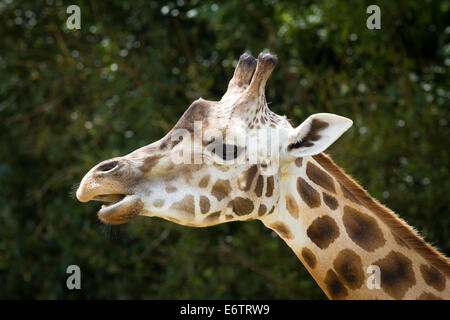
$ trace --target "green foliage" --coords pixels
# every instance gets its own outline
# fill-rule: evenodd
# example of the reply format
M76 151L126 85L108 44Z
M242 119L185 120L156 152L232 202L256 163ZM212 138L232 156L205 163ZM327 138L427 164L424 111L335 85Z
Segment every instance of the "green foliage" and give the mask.
M65 28L67 1L4 1L0 2L0 213L0 298L142 298L151 299L182 298L317 299L325 297L287 245L259 222L233 223L202 229L182 227L159 219L138 218L126 225L114 228L102 225L96 218L97 203L80 204L73 196L73 189L90 167L102 160L127 153L162 137L174 124L190 103L197 98L217 99L223 94L239 55L246 50L256 56L262 49L277 53L280 63L269 81L267 96L274 112L287 115L298 124L313 112L331 112L351 118L356 124L327 152L376 197L421 231L428 241L436 244L448 255L450 251L449 99L450 35L448 2L377 1L381 8L382 30L368 30L365 24L367 3L360 1L205 1L77 1L82 13L81 30L70 31ZM82 271L82 290L69 291L65 288L66 266L78 264Z

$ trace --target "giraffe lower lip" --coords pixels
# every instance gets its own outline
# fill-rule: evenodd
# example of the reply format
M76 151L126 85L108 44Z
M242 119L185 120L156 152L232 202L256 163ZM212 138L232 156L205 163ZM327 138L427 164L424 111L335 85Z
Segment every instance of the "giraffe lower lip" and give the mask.
M127 195L118 201L112 204L106 205L102 205L101 209L98 212L98 218L103 222L107 224L120 224L125 223L129 221L140 213L144 205L142 201L139 196L133 195Z

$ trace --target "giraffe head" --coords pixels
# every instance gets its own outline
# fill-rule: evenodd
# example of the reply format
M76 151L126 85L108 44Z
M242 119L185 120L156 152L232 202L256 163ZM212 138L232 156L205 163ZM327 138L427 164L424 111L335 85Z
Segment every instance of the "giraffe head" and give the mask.
M240 58L226 92L220 101L208 101L201 98L193 102L172 130L160 140L143 147L127 155L106 160L93 167L83 178L76 194L78 199L83 202L94 200L109 202L98 211L98 218L108 224L123 224L138 215L161 217L183 225L203 227L229 221L255 219L272 213L276 208L280 195L278 186L283 178L282 168L300 157L314 155L323 151L344 133L352 124L351 120L336 115L323 113L310 116L298 128L293 128L287 119L270 111L265 98L265 85L277 62L276 55L261 53L256 59L245 53Z

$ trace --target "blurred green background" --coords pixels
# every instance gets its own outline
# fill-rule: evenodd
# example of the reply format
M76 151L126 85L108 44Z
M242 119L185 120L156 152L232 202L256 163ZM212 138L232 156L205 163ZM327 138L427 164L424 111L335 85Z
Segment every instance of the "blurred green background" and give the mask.
M102 160L125 154L160 138L169 131L190 103L196 98L219 99L224 92L240 54L246 51L256 56L264 49L276 53L280 61L268 84L267 95L272 111L286 115L298 124L312 113L331 112L354 119L354 126L327 152L375 197L399 214L446 254L450 254L450 226L449 121L450 13L448 1L240 1L53 1L2 1L0 6L0 298L85 299L89 298L202 299L206 298L291 299L325 299L324 295L286 244L259 222L233 223L202 229L183 227L162 220L139 217L120 227L103 226L95 216L100 203L80 204L72 193L87 170ZM80 265L82 272L82 290L66 290L66 267L71 264ZM81 30L66 30L67 6L77 3L81 9ZM366 8L370 3L381 6L381 30L368 30Z

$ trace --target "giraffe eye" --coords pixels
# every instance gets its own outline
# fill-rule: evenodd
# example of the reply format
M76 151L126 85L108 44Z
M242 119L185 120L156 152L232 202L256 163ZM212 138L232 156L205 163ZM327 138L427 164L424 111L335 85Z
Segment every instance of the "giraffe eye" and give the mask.
M210 151L220 157L224 160L229 160L236 159L239 155L241 152L241 148L235 145L227 144L223 144L215 147Z

